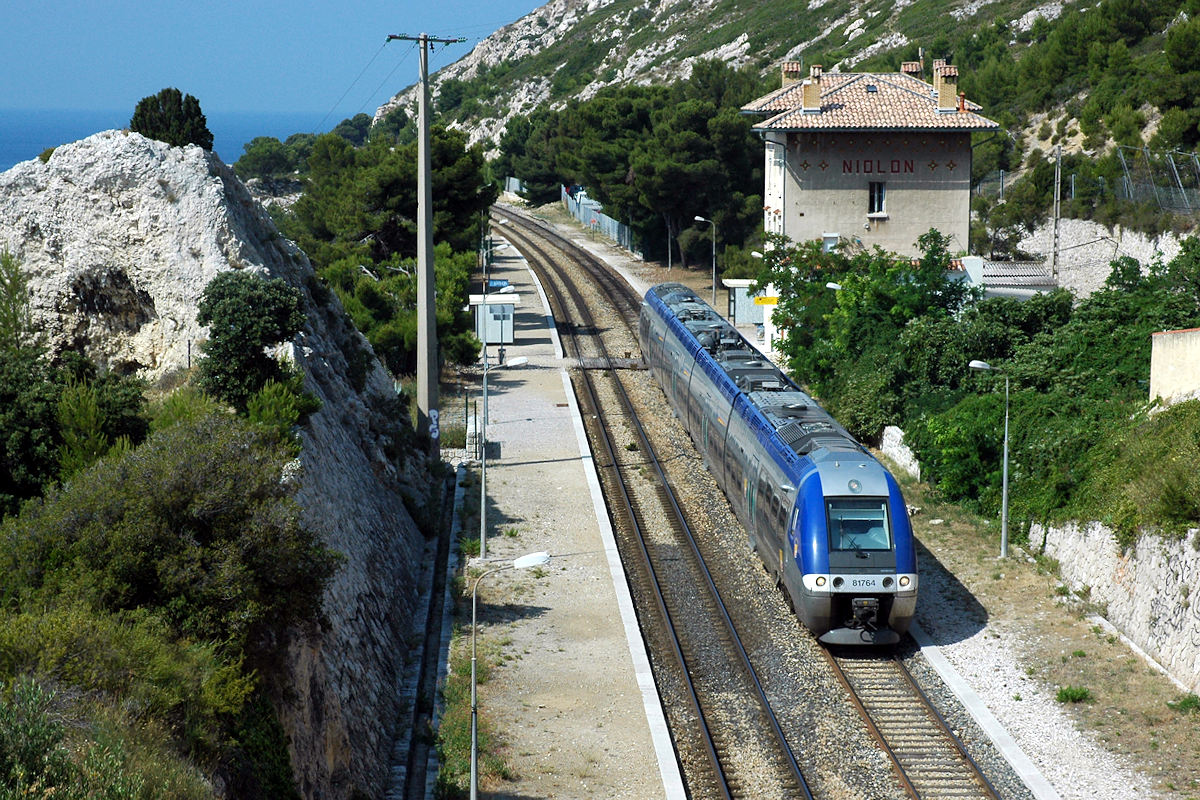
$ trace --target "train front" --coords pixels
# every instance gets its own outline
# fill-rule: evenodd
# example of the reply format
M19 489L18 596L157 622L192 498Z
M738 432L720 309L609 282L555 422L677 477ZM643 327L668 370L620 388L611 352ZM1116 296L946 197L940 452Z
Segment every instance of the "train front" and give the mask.
M792 532L794 553L802 574L800 613L805 624L826 644L865 645L894 645L908 629L915 610L918 584L915 549L910 521L900 489L889 472L867 454L826 450L811 454L812 466L801 481L796 529Z

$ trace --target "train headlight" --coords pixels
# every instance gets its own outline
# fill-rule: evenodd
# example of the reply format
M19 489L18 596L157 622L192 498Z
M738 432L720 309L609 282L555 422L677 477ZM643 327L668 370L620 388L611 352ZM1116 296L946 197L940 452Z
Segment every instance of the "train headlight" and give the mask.
M911 582L911 578L906 575L899 577L899 584L900 588L905 588L909 586Z
M815 580L816 585L819 587L824 587L826 583L826 578L823 576L818 576Z
M894 582L892 577L889 576L884 578L882 583L885 588L890 588Z
M843 577L835 577L833 580L833 588L839 588L843 585L844 581Z
M861 482L856 479L851 479L848 483L848 487L849 491L853 494L857 494L862 491L862 487Z

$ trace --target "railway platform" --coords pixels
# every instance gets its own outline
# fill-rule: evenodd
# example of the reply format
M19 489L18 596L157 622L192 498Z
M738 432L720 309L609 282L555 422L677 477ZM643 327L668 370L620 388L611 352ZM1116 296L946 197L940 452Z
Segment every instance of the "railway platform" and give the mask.
M486 420L486 502L487 560L478 567L500 566L526 553L545 550L553 555L549 565L533 570L505 570L489 576L479 587L479 658L500 664L479 687L480 716L491 721L511 777L481 784L480 797L499 798L605 797L610 798L684 798L685 792L602 497L548 304L522 256L505 242L497 250L490 277L506 280L521 300L514 310L512 343L504 344L504 365L498 364L498 345L491 345ZM480 492L478 481L465 491Z

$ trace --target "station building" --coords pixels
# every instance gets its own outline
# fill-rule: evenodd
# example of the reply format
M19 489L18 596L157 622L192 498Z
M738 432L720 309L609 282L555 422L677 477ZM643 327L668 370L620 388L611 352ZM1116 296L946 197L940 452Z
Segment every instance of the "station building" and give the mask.
M795 241L822 240L827 248L851 245L917 255L916 239L933 228L950 237L950 252L968 252L970 211L971 133L1000 130L998 124L978 113L982 108L958 92L958 68L935 60L932 85L924 80L921 62L905 62L899 73L825 73L815 64L803 80L799 62L783 63L783 87L742 107L742 112L767 117L754 126L765 142L764 230L782 234Z

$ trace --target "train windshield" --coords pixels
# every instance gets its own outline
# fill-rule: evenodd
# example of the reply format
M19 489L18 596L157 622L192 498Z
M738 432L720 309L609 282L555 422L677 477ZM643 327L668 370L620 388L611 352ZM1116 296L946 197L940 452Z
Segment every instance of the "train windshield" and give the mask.
M886 498L829 498L828 503L828 516L831 549L846 551L891 550L891 539Z

